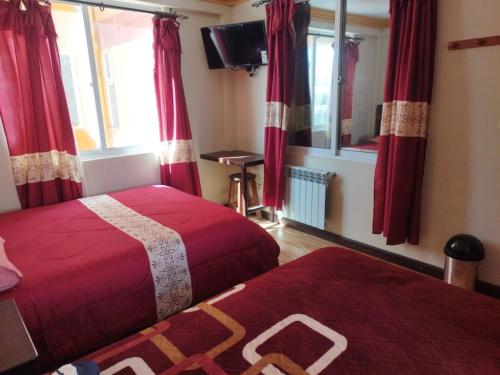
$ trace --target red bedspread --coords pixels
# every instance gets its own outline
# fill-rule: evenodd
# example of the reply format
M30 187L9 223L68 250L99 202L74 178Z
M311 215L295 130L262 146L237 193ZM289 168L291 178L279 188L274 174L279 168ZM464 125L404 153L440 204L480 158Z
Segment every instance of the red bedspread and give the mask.
M52 363L88 352L156 322L155 297L149 262L143 244L100 218L78 200L0 215L0 236L4 238L8 257L24 273L24 279L16 288L0 294L0 299L15 299L40 355L43 364ZM110 194L116 200L137 212L179 233L185 245L191 279L193 302L198 302L227 288L269 270L278 264L279 246L263 229L227 208L170 188L151 186Z
M105 373L172 374L188 368L195 373L222 374L257 374L260 370L268 375L272 365L289 374L318 373L337 374L500 374L500 302L496 300L450 286L442 282L342 248L325 248L256 278L194 308L171 317L153 327L91 355L84 360L94 360ZM119 368L132 368L136 372L119 372Z

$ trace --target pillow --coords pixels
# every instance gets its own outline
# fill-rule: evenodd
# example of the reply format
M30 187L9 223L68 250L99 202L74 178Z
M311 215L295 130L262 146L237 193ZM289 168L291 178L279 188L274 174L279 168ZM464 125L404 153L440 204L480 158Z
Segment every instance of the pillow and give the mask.
M83 361L81 362L72 364L68 364L61 367L59 369L52 373L52 375L99 375L99 369L96 363L91 361Z
M23 276L21 272L11 263L7 257L4 246L5 240L0 237L0 292L10 289L18 284Z

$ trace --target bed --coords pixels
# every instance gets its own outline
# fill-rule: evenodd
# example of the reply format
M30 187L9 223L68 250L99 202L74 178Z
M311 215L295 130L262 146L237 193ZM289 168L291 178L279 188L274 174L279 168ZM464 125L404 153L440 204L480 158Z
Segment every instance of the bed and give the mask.
M66 365L60 372L75 370L74 365L91 368L97 364L103 375L119 374L175 374L187 369L194 373L223 374L275 374L284 372L290 374L375 374L491 374L500 372L500 301L470 292L373 258L340 248L325 248L314 252L247 282L240 284L217 296L84 358L73 365Z
M24 275L23 280L14 288L0 294L0 299L14 298L39 353L42 366L77 357L146 327L174 313L230 287L267 271L278 265L279 246L266 231L230 209L164 186L149 186L120 192L0 215L0 236L5 239L5 251L12 262Z

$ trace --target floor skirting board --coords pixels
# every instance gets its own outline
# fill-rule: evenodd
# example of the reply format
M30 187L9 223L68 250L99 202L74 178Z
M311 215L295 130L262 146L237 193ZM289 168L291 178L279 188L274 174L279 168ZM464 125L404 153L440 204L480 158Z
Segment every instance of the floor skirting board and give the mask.
M389 262L427 275L442 280L444 272L443 268L438 267L390 252L367 244L352 240L334 233L319 229L297 222L287 219L281 219L281 222L285 225L295 229L324 239L354 250ZM494 298L500 299L500 286L495 285L484 281L478 280L476 286L476 291ZM270 212L262 211L263 217L268 220L272 220Z

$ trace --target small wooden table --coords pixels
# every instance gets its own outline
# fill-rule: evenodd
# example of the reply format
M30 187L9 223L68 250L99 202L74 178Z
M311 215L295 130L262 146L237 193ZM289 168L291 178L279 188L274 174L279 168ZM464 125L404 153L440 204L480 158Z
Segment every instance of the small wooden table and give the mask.
M28 364L36 359L38 355L20 314L13 299L0 301L0 373L17 368L22 365Z
M200 155L201 159L217 162L222 164L240 167L243 182L242 187L242 196L243 200L242 205L245 218L250 213L257 211L265 207L261 205L249 208L247 206L247 191L246 176L248 167L260 165L264 164L264 155L240 150L236 150L226 151L224 150L215 152L202 154Z

